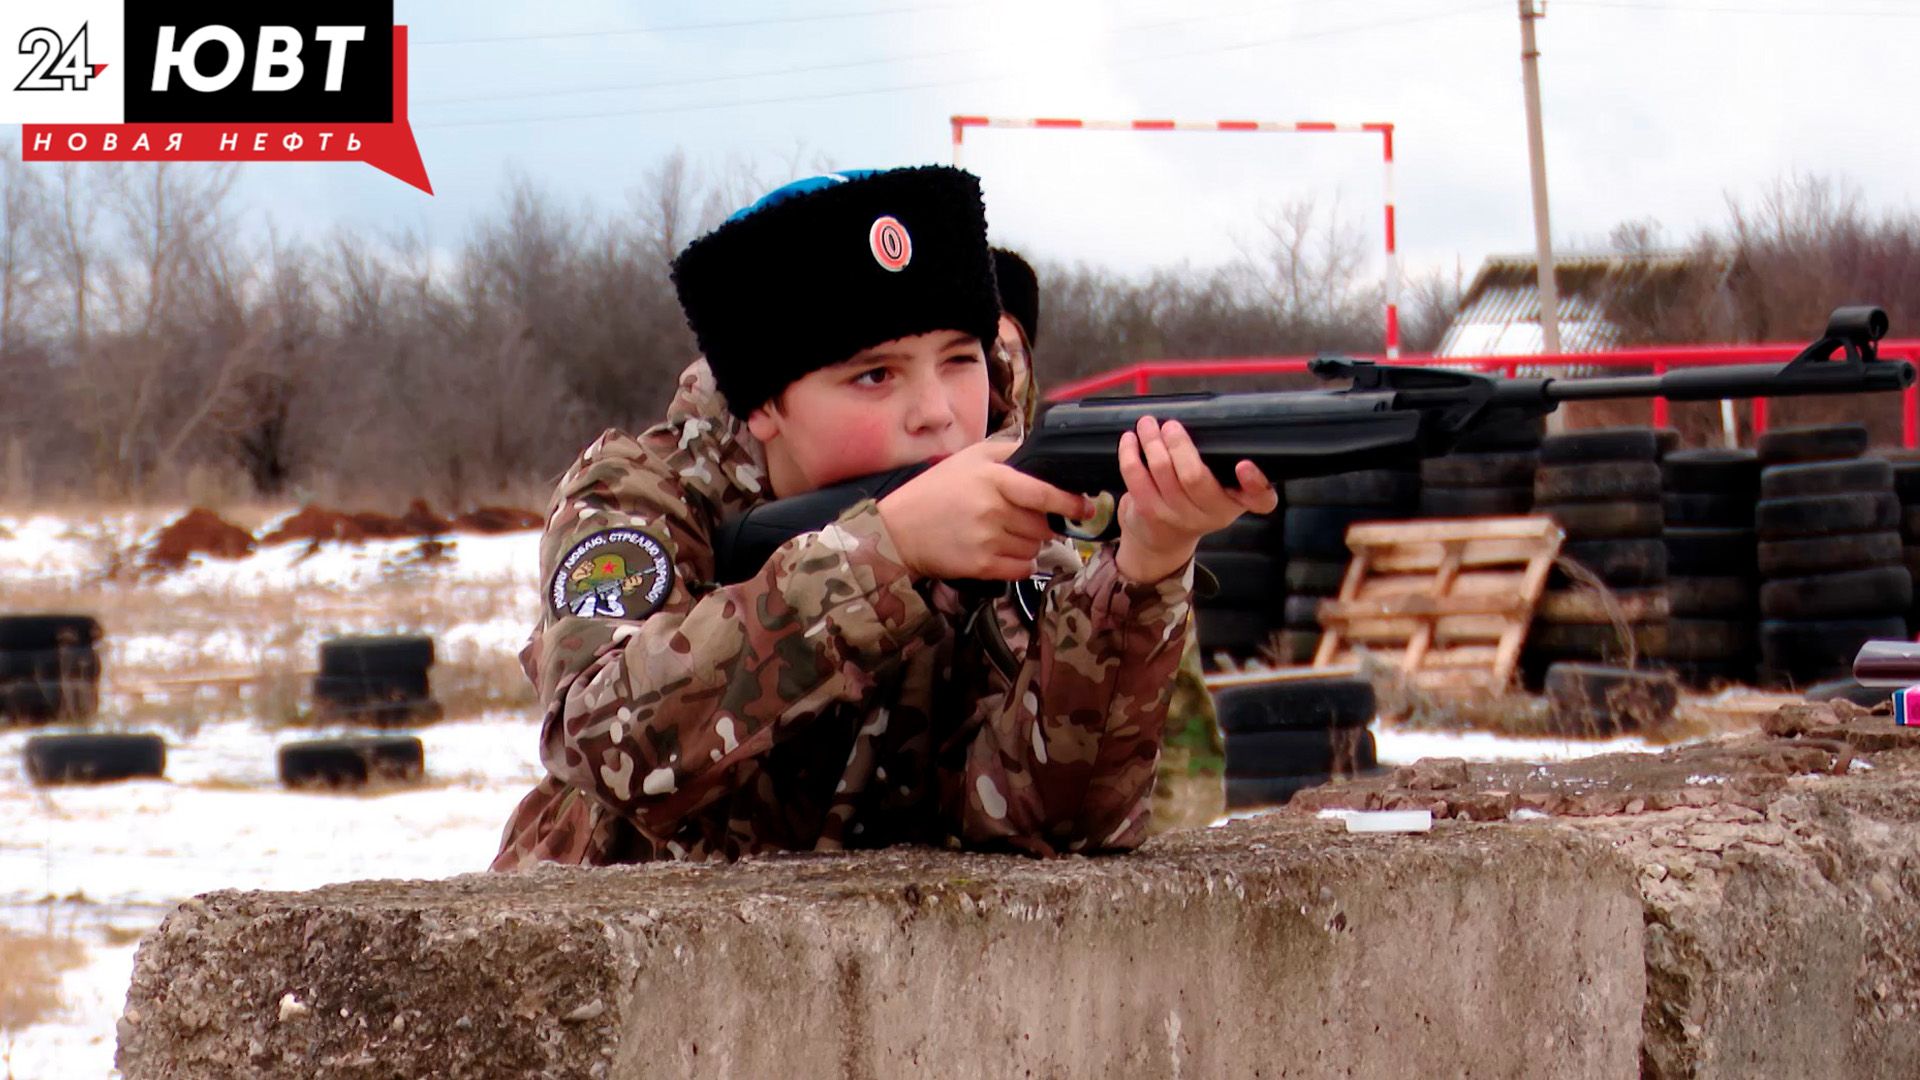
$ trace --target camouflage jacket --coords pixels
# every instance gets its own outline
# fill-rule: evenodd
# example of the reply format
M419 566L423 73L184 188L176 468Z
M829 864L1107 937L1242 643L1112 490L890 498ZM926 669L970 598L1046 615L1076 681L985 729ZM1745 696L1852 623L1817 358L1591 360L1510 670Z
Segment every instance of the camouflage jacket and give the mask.
M909 575L871 500L858 504L827 529L793 538L751 580L715 585L710 537L719 520L769 498L762 447L725 409L703 361L686 371L666 420L637 437L610 430L590 445L559 483L541 545L542 583L564 581L559 564L587 538L614 529L641 531L671 558L670 585L643 618L583 617L549 603L520 658L543 710L539 750L548 774L511 814L494 870L546 861L594 865L662 859L728 858L774 850L835 850L910 842L1052 854L1131 848L1145 836L1170 687L1188 633L1192 570L1151 586L1121 579L1110 546L1084 564L1066 543L1050 545L1042 558L1058 567L1043 616L1029 638L1004 600L990 603L1021 666L1009 681L965 627L972 610L951 587ZM1018 438L1029 411L1010 389L1031 384L994 364L994 434Z

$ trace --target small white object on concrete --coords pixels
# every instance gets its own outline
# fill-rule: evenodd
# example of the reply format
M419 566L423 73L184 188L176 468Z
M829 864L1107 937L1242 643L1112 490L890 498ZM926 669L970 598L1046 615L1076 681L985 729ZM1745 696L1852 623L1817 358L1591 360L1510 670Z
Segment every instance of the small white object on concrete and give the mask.
M1349 812L1345 817L1347 831L1351 833L1363 832L1370 833L1431 832L1433 818L1429 809L1407 811Z

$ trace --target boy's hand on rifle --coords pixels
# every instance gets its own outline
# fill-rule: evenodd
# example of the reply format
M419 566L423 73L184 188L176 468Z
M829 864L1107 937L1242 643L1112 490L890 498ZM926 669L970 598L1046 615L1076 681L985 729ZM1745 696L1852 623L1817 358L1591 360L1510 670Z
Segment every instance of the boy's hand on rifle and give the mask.
M1118 465L1128 488L1119 505L1121 536L1117 566L1126 577L1139 583L1154 583L1181 569L1191 559L1201 536L1227 527L1244 512L1269 513L1278 505L1278 492L1251 461L1243 460L1236 465L1237 488L1225 488L1213 477L1188 433L1175 421L1160 426L1151 416L1141 418L1134 431L1121 434Z
M1019 447L1012 441L990 440L974 444L937 463L878 502L879 512L907 568L916 576L946 579L1017 580L1032 574L1039 549L1055 536L1046 517L1050 513L1074 520L1093 515L1093 501L1058 488L1001 463Z

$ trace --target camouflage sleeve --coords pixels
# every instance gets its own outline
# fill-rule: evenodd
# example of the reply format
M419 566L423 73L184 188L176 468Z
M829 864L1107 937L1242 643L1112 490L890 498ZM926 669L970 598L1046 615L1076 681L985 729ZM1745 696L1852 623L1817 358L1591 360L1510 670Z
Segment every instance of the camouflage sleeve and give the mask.
M982 698L983 716L967 749L965 772L950 800L958 812L962 842L1005 844L1037 855L1131 848L1145 838L1172 678L1182 656L1191 600L1193 565L1159 583L1142 585L1122 578L1109 545L1068 582L1050 589L1047 606L1031 636L1025 660L1004 694Z
M540 754L548 771L655 838L668 837L681 822L741 782L741 765L765 754L836 703L858 699L932 616L902 563L872 501L862 502L823 530L798 536L778 549L759 576L732 586L712 587L709 530L670 489L672 481L629 460L612 469L568 477L542 544L543 580L558 584L569 553L611 530L643 533L671 552L671 587L652 610L628 609L629 618L580 616L551 607L537 636L535 672L543 714Z

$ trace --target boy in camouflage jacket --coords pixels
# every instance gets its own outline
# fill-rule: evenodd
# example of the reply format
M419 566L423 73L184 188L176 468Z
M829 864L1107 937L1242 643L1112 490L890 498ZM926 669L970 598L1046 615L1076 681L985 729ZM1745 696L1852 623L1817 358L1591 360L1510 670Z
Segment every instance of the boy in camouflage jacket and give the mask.
M1085 516L1089 502L1001 464L1027 429L1031 374L987 359L999 317L977 180L956 169L929 167L817 177L775 191L693 244L675 262L675 285L705 357L687 370L665 420L636 437L610 430L592 443L559 483L541 546L544 613L520 659L541 700L540 753L548 773L509 818L495 870L547 861L586 865L922 843L1047 854L1130 849L1145 835L1171 680L1185 644L1196 541L1246 510L1270 511L1277 496L1252 463L1240 462L1237 489L1217 484L1178 425L1143 423L1117 447L1126 488L1119 539L1084 563L1048 529L1045 515ZM762 502L919 461L932 467L881 500L858 503L828 527L788 540L754 578L726 587L715 583L712 537L720 520ZM1029 633L1004 600L969 602L946 581L1025 579L1037 566L1054 571L1043 612ZM975 615L996 620L1020 664L1010 675L995 665L967 627Z

